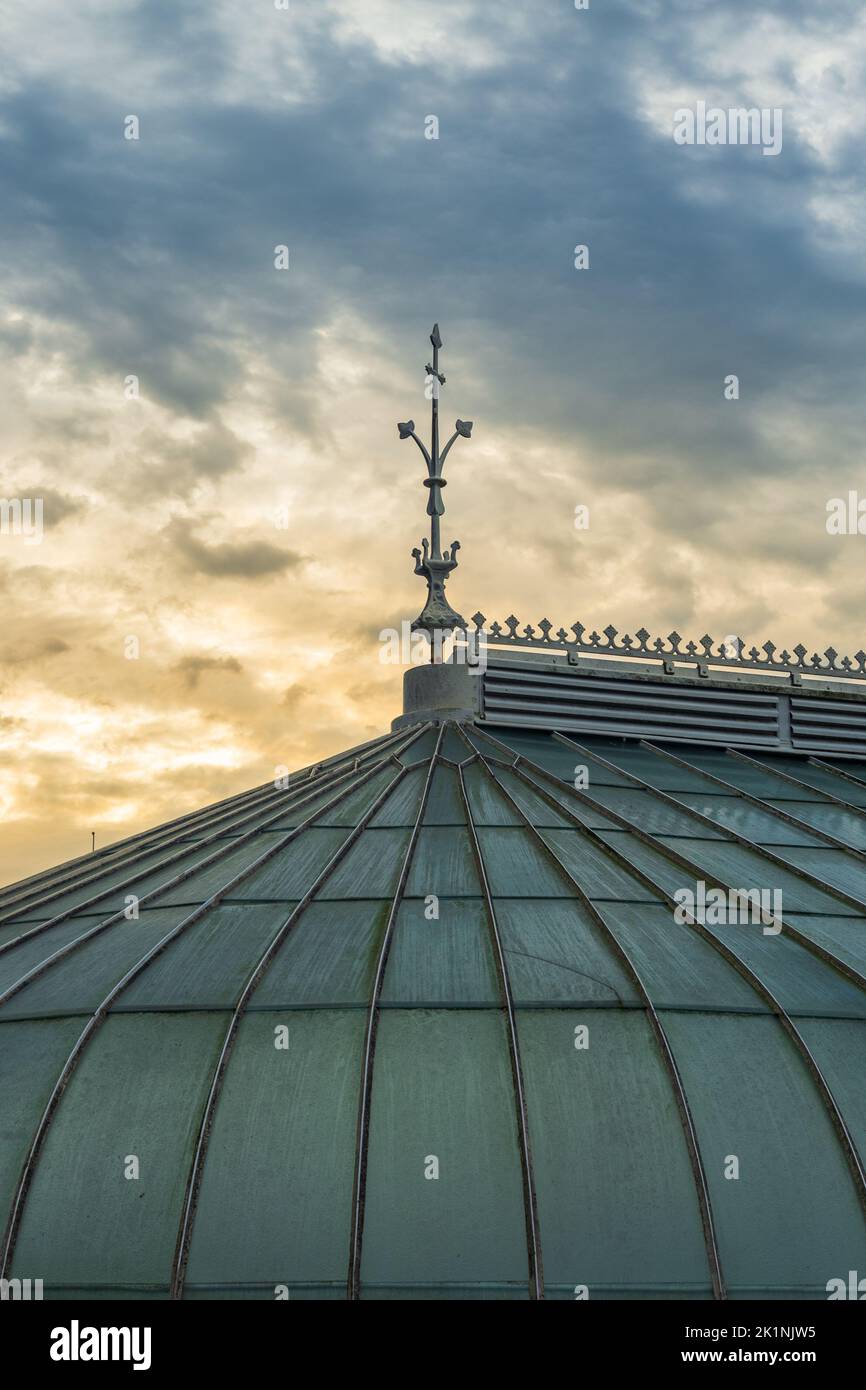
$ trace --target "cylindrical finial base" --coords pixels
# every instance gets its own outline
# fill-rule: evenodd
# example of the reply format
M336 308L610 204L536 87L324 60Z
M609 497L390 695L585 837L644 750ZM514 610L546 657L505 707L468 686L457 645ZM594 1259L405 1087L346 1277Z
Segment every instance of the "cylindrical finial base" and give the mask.
M409 668L403 675L403 714L392 722L392 731L426 721L459 720L472 720L477 713L480 688L480 676L465 664L438 663Z

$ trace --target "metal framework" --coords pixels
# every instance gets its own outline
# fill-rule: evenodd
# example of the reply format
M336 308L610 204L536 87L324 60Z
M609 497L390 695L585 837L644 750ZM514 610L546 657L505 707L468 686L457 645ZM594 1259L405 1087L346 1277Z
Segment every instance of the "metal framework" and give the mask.
M429 451L416 434L413 420L398 423L400 439L412 438L424 457L427 468L424 486L430 490L426 510L430 520L430 541L422 539L421 549L412 549L416 574L426 579L428 587L427 601L422 612L412 624L413 629L422 630L430 634L466 627L465 620L452 609L445 596L445 584L448 576L457 565L457 552L460 547L459 541L453 541L450 550L441 551L440 518L445 511L441 493L446 484L442 471L447 455L458 437L469 438L473 427L471 421L456 420L454 432L441 452L439 446L439 393L447 378L439 371L439 353L442 341L437 322L429 338L433 348L433 362L425 368L431 399L431 446Z
M823 654L814 653L810 656L806 647L799 643L791 652L784 648L777 656L778 647L769 640L759 649L754 645L747 649L743 638L731 634L714 646L714 639L707 634L697 641L686 641L674 630L667 638L653 638L644 627L636 631L634 639L627 633L618 642L619 630L610 625L600 634L594 630L588 634L583 623L575 622L567 632L562 626L554 632L552 623L544 617L536 626L526 625L520 630L520 621L512 615L502 624L495 622L488 624L485 616L479 612L473 615L473 640L479 645L565 652L570 660L576 662L580 655L659 662L665 674L673 674L677 666L693 666L699 677L708 677L712 668L741 670L755 673L787 676L793 685L800 685L804 675L858 681L866 681L866 652L859 650L852 659L828 647Z

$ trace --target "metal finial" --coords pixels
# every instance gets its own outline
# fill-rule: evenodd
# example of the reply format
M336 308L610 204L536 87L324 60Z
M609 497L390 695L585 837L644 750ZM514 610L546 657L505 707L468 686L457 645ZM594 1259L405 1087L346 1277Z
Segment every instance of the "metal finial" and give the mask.
M423 481L429 492L426 511L430 519L430 540L422 539L422 549L414 548L412 554L415 559L415 573L427 579L428 593L424 608L411 627L429 632L467 627L465 620L451 608L445 597L444 587L448 575L457 565L457 552L461 545L457 540L442 554L440 538L440 517L445 513L441 493L447 481L442 477L442 468L449 451L458 437L469 438L472 430L472 421L456 420L454 433L439 454L439 393L447 378L439 371L439 352L442 342L438 322L429 336L433 350L433 362L426 365L427 379L431 386L432 407L431 446L429 451L416 435L414 420L398 423L400 439L412 438L424 456L428 475Z

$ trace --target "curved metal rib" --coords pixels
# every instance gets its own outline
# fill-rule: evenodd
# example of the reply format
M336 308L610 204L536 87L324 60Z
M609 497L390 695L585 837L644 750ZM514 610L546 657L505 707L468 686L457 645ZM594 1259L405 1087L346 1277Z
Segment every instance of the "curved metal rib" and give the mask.
M756 842L738 832L732 831L680 802L595 752L562 735L555 735L557 739L630 781L638 788L716 832L722 831L729 839L822 891L827 891L853 906L866 906L854 898L818 879L807 870L791 864ZM732 886L699 866L685 855L678 852L628 818L606 807L587 794L575 790L574 795L583 800L691 874L698 869L707 883L711 882L726 892L735 891ZM861 989L866 990L866 976L794 926L782 915L776 914L775 918L784 933L808 951Z
M395 925L428 800L434 772L438 762L445 729L444 723L439 729L434 751L429 764L415 821L403 861L378 956L367 1019L362 1062L351 1222L347 1295L350 1300L358 1300L365 1207L366 1167L368 1145L372 1078L380 997Z
M483 856L466 790L462 767L457 767L458 781L477 870L481 884L502 993L509 1044L509 1052L515 1095L524 1197L524 1207L529 1263L530 1297L536 1301L544 1298L542 1250L526 1100L514 1003L509 974Z
M861 1208L866 1216L866 1174L861 1157L829 1085L806 1042L788 1013L761 978L703 924L687 913L688 924L743 977L768 1005L789 1036L814 1080L838 1138L850 1172ZM509 769L558 811L572 821L596 847L646 886L673 910L677 905L669 893L644 870L634 865L621 853L580 820L560 798L551 796L535 778L527 776L519 764L527 764L537 776L555 785L559 791L566 789L571 796L632 831L672 862L678 863L680 857L650 835L538 765L511 750L485 731L478 730L478 734L514 758ZM706 882L712 882L712 876L704 874Z
M188 1176L171 1277L171 1298L177 1300L182 1296L195 1213L215 1110L222 1087L226 1070L234 1045L239 1025L251 997L283 942L317 894L396 786L408 774L408 769L400 765L400 770L375 800L319 874L309 890L280 927L245 984L232 1015L214 1073L201 1120L192 1165Z
M670 1080L681 1121L695 1184L709 1271L714 1298L720 1300L726 1297L725 1288L706 1174L688 1101L670 1044L651 997L633 961L587 895L578 880L574 877L491 768L487 760L481 754L478 759L502 794L519 816L547 858L551 860L567 881L633 982L641 1000ZM554 798L544 797L550 804L555 806Z
M264 821L260 821L243 835L237 837L230 847L232 851L251 840L265 828L291 811L297 810L347 779L360 776L353 767L338 772L334 777L319 779L300 799L295 795ZM87 907L130 886L151 871L146 870L121 885L107 889L84 904L79 904L34 927L0 946L0 956L5 952L79 914ZM54 962L99 933L126 920L123 908L92 927L48 957L0 997L0 1005L30 979ZM139 898L139 905L152 904L164 894L222 858L227 851L223 848L189 865L179 873ZM187 857L188 851L182 850L162 862L167 865ZM217 833L201 843L205 847L221 838ZM372 765L375 771L381 770L387 761L387 757ZM234 824L241 825L258 816L259 811Z
M74 888L148 859L167 843L171 843L176 835L167 835L155 845L151 838L126 858L116 861L101 860L99 866L85 865L85 872L69 880L55 880L44 886L48 891L39 896L39 889L33 889L26 894L29 899L35 891L37 896L23 906L26 912L37 911ZM209 826L228 820L234 826L243 826L265 811L269 803L279 804L283 813L293 804L298 792L306 789L306 783L301 783L278 790L273 784L263 790L259 788L232 801L243 800L244 805L231 807L209 822ZM156 865L144 869L128 882L133 883L150 872L194 854L225 832L221 830L206 837L197 845L186 845ZM83 911L109 894L118 891L118 884L65 911L46 923L39 924L42 929ZM315 785L319 788L333 784L334 777L330 774L349 775L341 760L337 765L329 769ZM402 737L398 734L383 737L380 748L367 752L365 758L384 752ZM4 911L9 902L0 905L0 925L20 917L22 913L17 906L11 911ZM271 823L272 818L261 822L259 830ZM233 820L236 811L247 813ZM158 830L168 829L174 821ZM251 796L256 798L252 803L247 799ZM0 950L6 949L10 943L6 943Z
M134 979L174 940L222 900L230 891L282 848L303 829L341 802L379 770L374 767L340 791L306 821L266 851L264 855L235 875L204 903L200 905L138 961L109 992L88 1021L66 1060L50 1095L26 1155L14 1194L0 1254L0 1278L7 1277L25 1203L39 1157L52 1119L65 1089L89 1040L93 1036L115 1001Z
M640 745L660 758L704 778L730 795L742 800L774 818L833 848L841 850L866 863L866 852L850 844L831 833L809 823L745 790L713 773L708 772L684 758L643 738ZM648 784L651 790L668 799L685 813L700 816L702 820L727 833L729 829L724 823L695 811L672 795ZM743 837L746 843L756 846L760 852L764 853L763 846L747 837ZM623 775L630 778L635 775L623 770ZM812 804L824 805L829 803L819 801Z

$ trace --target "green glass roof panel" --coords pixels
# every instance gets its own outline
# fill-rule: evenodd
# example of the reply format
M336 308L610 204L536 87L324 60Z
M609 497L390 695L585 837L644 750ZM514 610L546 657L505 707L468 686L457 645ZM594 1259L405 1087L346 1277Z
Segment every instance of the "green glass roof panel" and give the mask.
M619 865L613 857L607 855L577 829L564 830L546 830L541 833L554 847L558 855L585 893L591 898L628 901L657 901L655 895L635 876ZM618 850L621 842L626 840L626 834L614 839L614 832L607 832L605 838L609 837Z
M616 822L589 802L583 801L575 792L583 789L573 789L561 784L545 783L545 790L576 820L582 825L595 830L615 830L619 828ZM595 798L598 788L590 786L585 789L589 796ZM564 818L566 825L574 824L567 814ZM606 789L614 792L618 789Z
M410 839L410 829L378 829L365 829L344 856L326 881L318 895L321 900L334 899L383 898L394 894Z
M574 889L541 848L531 831L523 827L478 827L477 832L491 893L496 896L519 897L569 898L574 896Z
M454 728L448 726L445 731L440 750L440 756L459 764L471 756L471 750L462 737Z
M27 1153L52 1090L83 1027L81 1018L61 1018L0 1023L0 1210L4 1226ZM40 1277L34 1270L30 1277Z
M496 912L514 999L519 1004L608 1004L614 1006L638 1001L637 991L627 972L601 931L578 900L501 899L497 901Z
M384 1009L379 1020L372 1092L361 1284L452 1284L499 1281L527 1289L528 1263L513 1084L504 1018L498 1010L415 1010ZM439 1177L426 1177L435 1159Z
M314 902L307 907L283 941L251 999L250 1009L277 1009L283 1007L350 1006L368 1003L371 994L378 952L390 908L390 899L354 903L347 901Z
M699 767L682 767L648 748L618 740L585 739L581 737L580 741L610 762L616 767L656 788L670 793L706 791L710 786ZM680 745L672 751L680 758L690 763L695 762L692 756L692 749ZM591 775L591 786L595 780Z
M460 792L458 773L453 769L439 765L434 770L423 822L426 826L464 825L466 820L465 810Z
M408 766L429 760L435 752L439 735L439 728L431 728L423 733L410 745L396 755L403 764Z
M816 879L840 889L866 903L866 867L846 851L824 846L816 848L795 848L784 846L777 849L778 854L796 867L805 870Z
M800 1019L797 1026L827 1083L838 1106L861 1160L866 1159L866 1099L863 1079L866 1074L866 1026L863 1022L844 1019Z
M860 787L844 778L835 775L810 763L807 758L783 758L776 758L770 766L775 766L800 781L815 789L817 794L827 793L855 806L866 807L866 786ZM792 796L808 796L808 793L800 792L789 784L787 791ZM839 764L846 770L853 771L855 776L861 775L856 769L847 764Z
M816 1297L826 1297L826 1281L835 1274L866 1267L866 1227L840 1145L810 1072L775 1017L665 1012L663 1020L690 1104L705 1167L724 1272L731 1293L739 1286L813 1290ZM731 1158L737 1159L739 1178L724 1176L734 1170Z
M25 1206L13 1263L13 1273L24 1274L37 1267L48 1285L86 1285L90 1283L168 1283L185 1189L198 1123L228 1020L219 1014L142 1014L110 1016L87 1045L51 1123ZM127 1177L131 1158L138 1159L139 1177Z
M772 764L762 758L758 766L723 751L703 748L691 749L684 755L689 762L732 785L763 800L771 798L783 800L803 799L805 794L774 773ZM820 799L820 794L816 791L815 799Z
M424 826L419 833L413 856L405 891L408 896L425 897L430 894L445 896L480 895L481 888L476 869L469 832L466 828Z
M850 916L824 916L816 914L800 914L785 912L785 921L822 947L866 976L866 918Z
M242 1019L215 1113L191 1239L187 1275L187 1292L215 1284L338 1283L347 1277L348 1254L361 1055L365 1022L364 1010L319 1010L289 1014L249 1013Z
M768 1011L769 1006L728 961L692 927L675 921L672 909L660 904L618 904L599 902L598 910L634 965L655 1007L705 1008L727 1010Z
M249 975L291 909L292 904L250 904L217 907L208 912L171 942L119 997L113 1008L117 1011L157 1008L170 1009L226 1009L234 1006Z
M507 771L498 771L498 776L506 793L511 796L532 824L538 827L568 828L572 825L568 818L553 807L518 776Z
M229 897L234 901L267 901L290 902L303 897L321 872L350 834L349 828L321 829L310 827L281 849L233 890Z
M860 816L855 812L829 803L798 801L779 802L780 808L817 829L829 833L846 844L858 849L866 850L866 818Z
M438 905L438 919L425 916L437 906L417 898L404 900L400 908L384 980L382 1003L392 1005L501 1005L501 992L495 965L485 906L481 900L442 899Z
M501 825L518 826L524 824L520 813L508 801L495 782L478 762L464 769L464 783L473 821L476 827Z
M792 1014L830 1014L866 1018L866 993L785 933L766 935L763 924L748 921L720 926L708 925L707 929L742 961L774 995L786 1011Z
M527 1099L546 1282L562 1285L588 1284L591 1299L600 1286L666 1286L703 1291L710 1283L695 1187L674 1093L645 1015L637 1010L519 1010L519 1034ZM575 1028L588 1027L588 1047L576 1049Z
M679 799L696 811L714 821L721 827L761 844L770 845L815 845L820 843L808 830L789 825L782 819L774 816L733 795L679 794ZM793 803L783 803L782 808L795 817L799 814ZM678 833L676 829L669 830L665 827L665 833ZM643 829L652 829L647 825L643 825Z
M718 876L727 886L740 889L761 888L781 891L787 910L825 912L857 915L857 909L847 905L818 885L814 885L765 858L759 852L734 843L688 840L676 837L663 837L663 843L693 862L699 870ZM822 852L799 849L793 852L796 859ZM679 869L681 876L689 871Z
M394 779L398 769L391 762L359 786L317 821L317 825L326 826L353 826L358 824L374 801ZM305 811L304 816L309 815L309 811Z
M221 846L196 844L188 846L188 852L175 859L179 846L170 845L159 855L132 863L121 870L115 870L85 885L61 895L42 908L32 910L34 916L52 917L87 902L96 895L107 894L94 908L105 915L123 906L125 895L131 892L140 897L173 879L218 850ZM223 856L217 863L216 873L225 873L226 867L240 866L254 858L262 849L257 839L239 849L226 852L226 842L222 844ZM166 902L197 901L197 885L214 874L214 870L203 870L193 874L167 896Z
M400 828L411 827L415 821L427 774L427 765L409 771L396 784L385 800L382 806L369 822L370 828Z
M621 786L628 785L625 778L575 749L548 734L523 732L503 729L491 729L491 733L514 752L559 777L570 785L574 784L575 770L578 765L589 765L591 785L604 785ZM493 755L492 745L482 738L477 738L477 747L486 756Z
M51 965L7 1001L0 1011L0 1018L9 1018L93 1012L119 981L177 925L177 913L154 911L142 914L138 920L118 922Z
M4 992L30 970L46 960L51 954L79 938L99 922L100 918L87 917L83 919L74 918L29 938L17 946L12 946L0 954L0 993ZM175 914L182 913L183 909L175 909Z
M596 790L589 786L588 793L612 811L635 824L650 834L670 834L687 836L712 837L714 832L703 826L685 812L662 801L651 792L635 789L617 789L601 788Z

